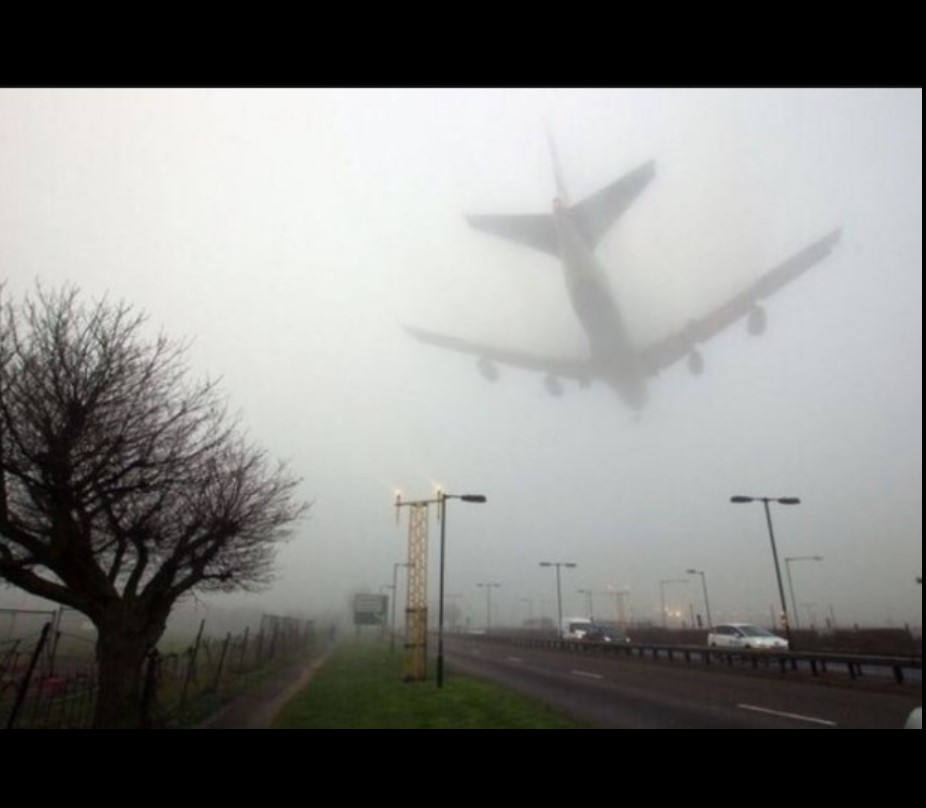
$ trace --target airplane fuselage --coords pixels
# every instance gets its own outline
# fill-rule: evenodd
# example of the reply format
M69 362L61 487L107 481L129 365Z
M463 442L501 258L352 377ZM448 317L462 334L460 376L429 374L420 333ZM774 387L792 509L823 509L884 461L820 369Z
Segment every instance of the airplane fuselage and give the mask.
M569 209L555 199L553 215L556 225L559 250L567 291L574 310L586 334L592 359L600 374L633 409L641 409L646 402L647 396L645 376L627 329L614 299L606 273L570 217Z

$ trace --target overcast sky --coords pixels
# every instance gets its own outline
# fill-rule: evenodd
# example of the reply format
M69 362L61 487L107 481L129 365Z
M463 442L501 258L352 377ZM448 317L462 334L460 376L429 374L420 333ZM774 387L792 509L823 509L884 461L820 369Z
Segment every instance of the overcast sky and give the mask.
M734 89L730 90L576 89L73 90L1 89L0 99L0 269L11 294L73 282L90 298L122 299L149 313L151 326L194 342L188 356L195 374L217 377L253 439L292 465L313 508L279 556L280 580L270 593L222 601L309 615L346 608L351 592L379 592L406 553L407 513L397 528L392 503L397 487L409 498L429 498L438 482L454 493L484 493L487 504L448 503L447 588L476 626L486 619L482 582L497 582L495 622L555 613L555 575L539 561L575 561L562 577L566 612L585 611L578 589L592 589L597 613L614 615L614 590L627 589L633 616L659 622L660 580L684 578L687 567L705 570L714 620L768 621L779 596L762 505L731 505L731 494L801 497L799 507L772 506L780 559L814 554L825 560L791 564L801 623L921 624L922 458L922 93L920 89ZM843 238L829 257L767 302L768 332L754 339L739 322L704 346L705 372L695 379L683 361L650 381L650 403L637 418L607 385L567 386L563 398L548 396L540 374L505 368L494 385L478 374L473 358L412 341L401 327L411 325L505 347L568 356L586 350L556 259L470 229L464 213L549 213L555 190L544 126L553 132L573 202L653 158L657 176L596 250L636 342L640 347L673 333L812 241L841 226ZM703 611L700 580L665 586L670 609ZM432 520L430 596L436 596L437 526ZM25 602L15 592L0 589L0 606Z

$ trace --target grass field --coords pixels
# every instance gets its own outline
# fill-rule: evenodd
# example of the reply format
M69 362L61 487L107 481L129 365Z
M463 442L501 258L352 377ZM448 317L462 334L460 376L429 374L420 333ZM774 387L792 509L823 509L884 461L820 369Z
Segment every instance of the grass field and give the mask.
M274 728L353 729L559 729L580 728L584 726L557 713L542 704L500 687L448 671L442 689L437 689L432 669L428 682L403 683L403 653L375 643L343 643L336 648L305 690L288 703L274 723Z

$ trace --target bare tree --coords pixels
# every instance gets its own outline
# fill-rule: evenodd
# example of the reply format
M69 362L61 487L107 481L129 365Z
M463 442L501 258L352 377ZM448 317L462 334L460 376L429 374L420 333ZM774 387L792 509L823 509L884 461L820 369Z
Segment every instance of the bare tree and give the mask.
M143 317L124 304L82 304L75 288L53 293L41 289L18 305L7 302L0 311L0 576L21 589L83 612L98 628L99 697L94 725L101 727L137 726L141 721L141 688L143 660L159 639L176 600L190 591L254 589L270 583L276 547L309 505L294 500L298 480L242 437L211 382L192 383L184 357L185 347L162 336L146 340Z

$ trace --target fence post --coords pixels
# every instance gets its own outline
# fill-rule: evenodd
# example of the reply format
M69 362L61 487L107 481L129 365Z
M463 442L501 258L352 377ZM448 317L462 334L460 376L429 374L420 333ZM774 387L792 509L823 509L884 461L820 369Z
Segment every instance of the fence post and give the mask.
M54 627L54 633L49 648L49 675L54 675L54 670L56 655L58 644L61 634L61 622L64 606L59 607L53 619Z
M213 685L213 690L218 691L223 666L227 651L231 638L231 632L229 631L223 644L221 653Z
M203 618L201 622L193 648L190 651L190 660L188 666L180 701L178 709L182 709L185 703L189 684L191 679L195 674L195 669L196 659L204 628L205 619Z
M51 627L51 622L47 622L43 627L36 648L33 653L26 675L21 684L11 713L6 728L11 729L14 724L26 695L33 673Z
M239 674L243 674L245 670L246 652L248 642L249 626L246 626L243 637L242 643L241 656L239 666Z
M159 677L160 655L157 648L152 648L148 655L143 685L141 711L142 726L147 728L152 725L152 715L156 697L157 682Z
M268 655L268 660L274 660L276 653L276 649L279 631L279 625L275 620L270 642L270 649Z

